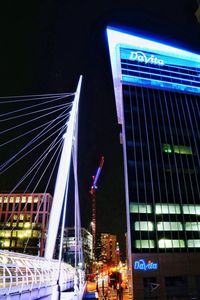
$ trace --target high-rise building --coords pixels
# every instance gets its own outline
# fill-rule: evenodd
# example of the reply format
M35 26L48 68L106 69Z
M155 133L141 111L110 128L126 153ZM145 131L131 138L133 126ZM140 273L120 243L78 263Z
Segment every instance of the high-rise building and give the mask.
M123 147L127 220L127 227L129 274L132 279L130 283L133 294L133 299L199 299L200 295L200 156L200 55L183 50L174 46L136 35L129 34L108 27L107 31L116 103L118 122L121 126L121 140Z
M29 193L22 194L19 193L15 194L0 194L0 249L12 251L17 252L21 252L30 254L43 256L44 254L46 236L47 230L47 226L49 218L52 201L52 196L48 193Z
M116 235L115 235L108 233L97 233L96 246L96 259L98 262L102 262L103 264L107 264L115 266L117 263L117 262L119 259L117 251L118 250L117 248L118 244L116 239Z
M69 263L72 265L76 264L75 263L75 251L79 252L80 250L80 245L81 243L82 248L85 267L87 271L91 268L93 256L93 238L91 233L84 228L82 227L80 231L80 241L76 241L75 232L75 228L73 227L68 227L64 229L63 244L63 253L64 261ZM57 254L59 251L59 242L58 240L57 247Z

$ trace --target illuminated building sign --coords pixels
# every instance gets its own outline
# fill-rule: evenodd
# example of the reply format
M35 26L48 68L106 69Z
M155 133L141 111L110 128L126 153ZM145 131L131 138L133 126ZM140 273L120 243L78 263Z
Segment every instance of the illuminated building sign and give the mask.
M139 51L131 51L129 59L131 60L135 60L139 62L144 62L146 64L150 63L148 64L160 65L160 66L164 65L164 61L161 59L160 59L152 54L148 56L143 52Z
M142 51L130 48L120 47L121 75L121 81L131 83L138 85L142 85L148 87L154 87L167 89L172 90L186 91L191 92L200 93L200 65L183 57L177 57L162 53L162 51L151 51L151 49L148 51Z
M139 259L141 260L136 260L134 263L134 270L140 270L144 271L153 270L157 270L158 268L158 263L153 262L150 260L146 263L144 259Z
M167 90L200 94L200 55L195 53L153 40L148 38L117 31L109 27L107 30L112 68L114 84L118 93L120 84L132 84L134 85Z

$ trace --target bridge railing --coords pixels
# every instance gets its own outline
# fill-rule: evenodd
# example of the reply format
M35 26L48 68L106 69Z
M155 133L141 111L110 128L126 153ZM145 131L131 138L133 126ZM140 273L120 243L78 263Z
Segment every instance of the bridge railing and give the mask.
M59 280L59 285L61 290L65 290L73 288L74 282L75 269L71 265L55 260L51 260L39 257L33 256L12 252L0 250L0 295L8 295L14 293L21 293L27 290L30 291L35 288L39 289L43 287L53 286L58 284L58 278Z

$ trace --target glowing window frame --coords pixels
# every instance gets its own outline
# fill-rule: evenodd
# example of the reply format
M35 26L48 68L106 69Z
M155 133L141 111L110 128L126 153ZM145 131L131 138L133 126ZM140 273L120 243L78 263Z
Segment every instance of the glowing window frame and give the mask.
M183 226L181 222L172 222L160 221L162 222L158 222L157 225L157 231L183 231Z
M147 249L151 248L151 249L155 248L155 241L153 240L135 240L135 248L138 249Z
M130 202L129 207L130 214L131 213L138 213L143 214L141 213L150 214L152 213L152 208L151 204L141 203L134 202Z
M136 221L134 224L135 231L154 231L154 226L153 222L149 221Z
M185 241L181 239L163 239L165 238L158 240L158 246L160 249L175 248L185 248Z

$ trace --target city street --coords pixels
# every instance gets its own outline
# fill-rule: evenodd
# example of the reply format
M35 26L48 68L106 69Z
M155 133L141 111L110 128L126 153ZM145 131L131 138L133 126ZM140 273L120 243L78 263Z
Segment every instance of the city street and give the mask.
M117 295L117 290L110 287L98 288L98 292L97 293L96 286L96 282L88 282L87 285L87 292L85 296L85 299L98 299L105 300L103 299L118 300L116 299L123 300L128 300L132 299L130 298L128 293L128 289L123 289L123 292L121 296Z

